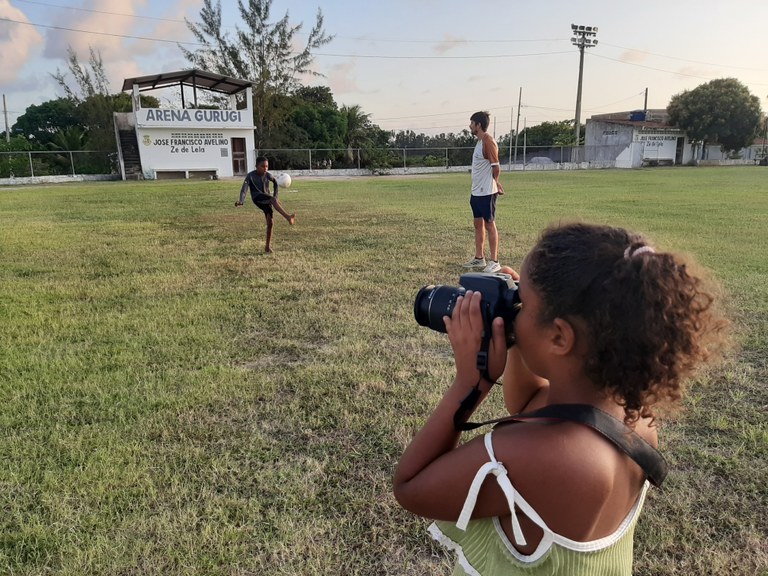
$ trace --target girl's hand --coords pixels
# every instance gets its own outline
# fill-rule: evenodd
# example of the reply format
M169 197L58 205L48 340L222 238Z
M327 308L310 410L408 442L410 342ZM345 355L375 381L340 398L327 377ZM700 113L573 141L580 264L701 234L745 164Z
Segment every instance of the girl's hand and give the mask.
M464 296L458 298L451 317L443 317L454 355L457 373L457 381L469 383L473 385L479 381L482 376L477 367L477 355L481 348L485 328L481 311L481 300L483 295L479 292L467 291ZM492 325L492 338L489 345L488 358L488 376L493 383L503 374L506 359L506 345L503 319L495 318Z
M499 272L503 273L508 274L511 276L514 281L519 281L520 277L518 272L512 268L508 266L502 266L499 271Z

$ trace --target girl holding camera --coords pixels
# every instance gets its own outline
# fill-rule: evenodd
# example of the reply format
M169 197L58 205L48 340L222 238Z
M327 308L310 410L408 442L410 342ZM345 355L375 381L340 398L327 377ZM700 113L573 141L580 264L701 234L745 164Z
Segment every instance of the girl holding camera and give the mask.
M648 466L664 464L654 449L658 443L655 410L681 400L684 382L698 367L715 359L725 343L727 322L718 312L713 290L682 256L654 250L642 236L615 227L571 223L547 228L524 261L519 278L520 310L514 322L515 345L507 350L503 319L494 319L486 373L481 374L476 364L484 327L480 309L481 293L468 291L456 304L451 317L444 319L455 359L456 375L452 385L402 455L393 480L396 500L410 512L437 521L429 527L432 536L459 556L454 574L507 574L630 575L632 570L633 533L650 481L660 484L664 473L654 477ZM503 374L504 402L510 415L529 414L497 425L492 431L460 445L455 418L466 420ZM568 415L575 407L614 432L599 431L591 423L536 414L559 409ZM473 390L478 397L475 406L457 413L457 409ZM634 453L642 448L646 461Z

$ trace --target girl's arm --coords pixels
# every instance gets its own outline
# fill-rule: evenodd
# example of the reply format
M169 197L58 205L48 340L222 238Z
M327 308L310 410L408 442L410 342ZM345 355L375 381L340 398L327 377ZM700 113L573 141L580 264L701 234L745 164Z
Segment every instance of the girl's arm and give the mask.
M453 383L427 421L408 446L400 460L394 476L394 493L399 503L406 509L419 515L436 519L457 519L473 477L482 464L489 460L480 437L458 448L460 433L455 430L453 418L462 400L479 384L480 396L475 408L484 400L493 384L481 377L475 363L482 339L483 322L480 310L481 293L468 291L465 296L458 298L452 317L444 319L456 361L456 376ZM506 352L503 320L495 319L492 329L493 336L489 351L489 375L496 378L503 370Z

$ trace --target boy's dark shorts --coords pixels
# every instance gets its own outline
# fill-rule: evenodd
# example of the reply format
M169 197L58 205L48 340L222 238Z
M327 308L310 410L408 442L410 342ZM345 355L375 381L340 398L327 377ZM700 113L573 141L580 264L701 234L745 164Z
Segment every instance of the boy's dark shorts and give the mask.
M265 194L258 194L253 200L256 207L260 209L264 212L266 216L273 216L272 201L272 196Z
M471 195L470 198L470 206L471 206L474 218L482 218L487 222L491 222L495 220L496 201L498 194L492 194L490 195L479 196Z

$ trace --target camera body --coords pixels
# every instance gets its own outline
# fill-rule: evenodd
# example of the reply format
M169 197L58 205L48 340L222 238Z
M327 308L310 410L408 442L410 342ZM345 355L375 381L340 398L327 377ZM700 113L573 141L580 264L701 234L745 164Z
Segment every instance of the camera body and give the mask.
M417 294L414 305L414 315L418 324L439 332L446 332L443 316L451 316L458 297L463 295L469 290L482 293L481 308L485 332L484 337L490 339L492 320L497 317L503 317L505 324L507 347L514 345L514 320L520 308L520 302L517 285L507 273L468 273L460 276L459 282L460 286L428 285L421 288Z

